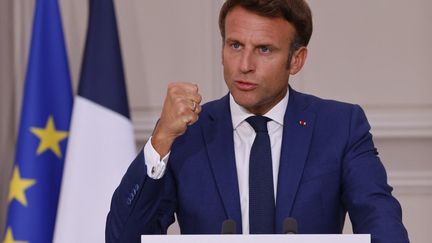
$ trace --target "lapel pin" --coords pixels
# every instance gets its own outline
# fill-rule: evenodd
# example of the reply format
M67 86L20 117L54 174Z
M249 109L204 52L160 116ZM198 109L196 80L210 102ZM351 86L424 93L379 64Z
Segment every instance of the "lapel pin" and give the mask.
M307 125L306 121L302 120L300 120L299 123L301 126L306 126Z

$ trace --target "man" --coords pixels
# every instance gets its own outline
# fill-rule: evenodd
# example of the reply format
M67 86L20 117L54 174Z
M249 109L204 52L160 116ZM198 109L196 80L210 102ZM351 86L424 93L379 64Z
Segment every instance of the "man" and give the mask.
M225 80L230 92L219 100L200 106L201 98L196 85L188 83L174 83L169 85L160 119L149 142L133 162L113 196L111 210L107 218L106 235L107 242L139 242L139 235L165 233L169 225L173 223L175 212L183 234L216 234L220 232L222 221L232 219L236 222L238 233L282 233L282 223L287 216L297 219L299 233L342 233L346 211L351 217L354 233L371 233L373 243L392 242L409 242L407 233L402 223L400 205L391 194L392 188L387 184L386 173L374 147L366 118L359 106L321 99L297 92L288 86L289 76L301 71L307 55L307 47L312 31L312 17L308 6L303 0L227 0L221 10L219 22L223 41L222 60Z

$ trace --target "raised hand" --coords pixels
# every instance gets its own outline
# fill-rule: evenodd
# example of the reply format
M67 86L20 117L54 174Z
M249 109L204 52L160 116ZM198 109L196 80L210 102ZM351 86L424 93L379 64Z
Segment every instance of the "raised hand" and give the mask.
M154 131L151 142L153 146L162 158L169 152L172 144L177 137L185 133L188 127L198 120L201 109L201 105L200 105L202 98L198 91L198 87L196 84L184 82L178 82L174 83L170 83L168 87L166 96L161 114L160 119Z

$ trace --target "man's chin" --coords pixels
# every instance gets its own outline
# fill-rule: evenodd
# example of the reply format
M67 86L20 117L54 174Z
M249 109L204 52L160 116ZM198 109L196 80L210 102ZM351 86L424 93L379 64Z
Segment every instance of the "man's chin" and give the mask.
M235 102L239 105L245 108L252 107L253 107L255 103L255 99L249 95L245 95L241 94L240 95L236 92L237 93L231 93L233 97Z
M255 113L256 110L259 110L256 108L258 108L256 103L257 103L255 99L248 98L244 97L236 97L233 95L235 103L242 107L243 108L250 112Z

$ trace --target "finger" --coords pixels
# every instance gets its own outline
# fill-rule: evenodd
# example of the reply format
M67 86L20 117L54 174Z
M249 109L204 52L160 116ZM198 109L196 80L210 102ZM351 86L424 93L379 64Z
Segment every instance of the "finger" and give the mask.
M193 83L185 83L185 85L183 86L186 92L192 94L197 94L199 90L198 85Z
M187 94L189 95L185 95L184 98L185 99L189 99L189 100L194 102L198 104L200 104L202 100L202 98L200 94Z
M184 116L180 119L182 119L182 121L185 125L189 125L190 121L191 123L193 119L192 116Z
M169 86L170 89L179 90L181 90L187 93L198 93L198 85L190 82L177 82L173 83L170 83Z
M194 111L195 114L199 114L200 113L202 109L201 105L197 105L197 106Z
M192 101L192 105L191 109L194 113L198 105L195 101Z
M168 95L172 97L181 96L193 96L196 94L198 94L198 87L196 84L188 83L171 83L168 85L167 94Z
M184 125L188 126L192 124L197 120L197 116L196 114L191 112L191 113L187 115L183 115L181 118L181 122L182 121Z
M201 112L202 108L202 107L199 103L193 102L192 105L191 109L194 113L199 114Z
M202 100L202 96L198 93L192 96L192 100L196 102L198 104L200 104Z
M183 98L181 99L177 99L174 104L174 109L175 109L178 116L182 116L187 115L194 112L196 109L198 105L195 101L188 99Z
M183 115L187 112L190 111L195 112L197 108L199 105L200 104L195 101L190 99L184 98L177 98L174 102L177 112L179 115Z
M197 122L199 118L200 117L196 114L192 115L194 116L189 117L190 120L189 121L187 124L189 126L190 126Z

